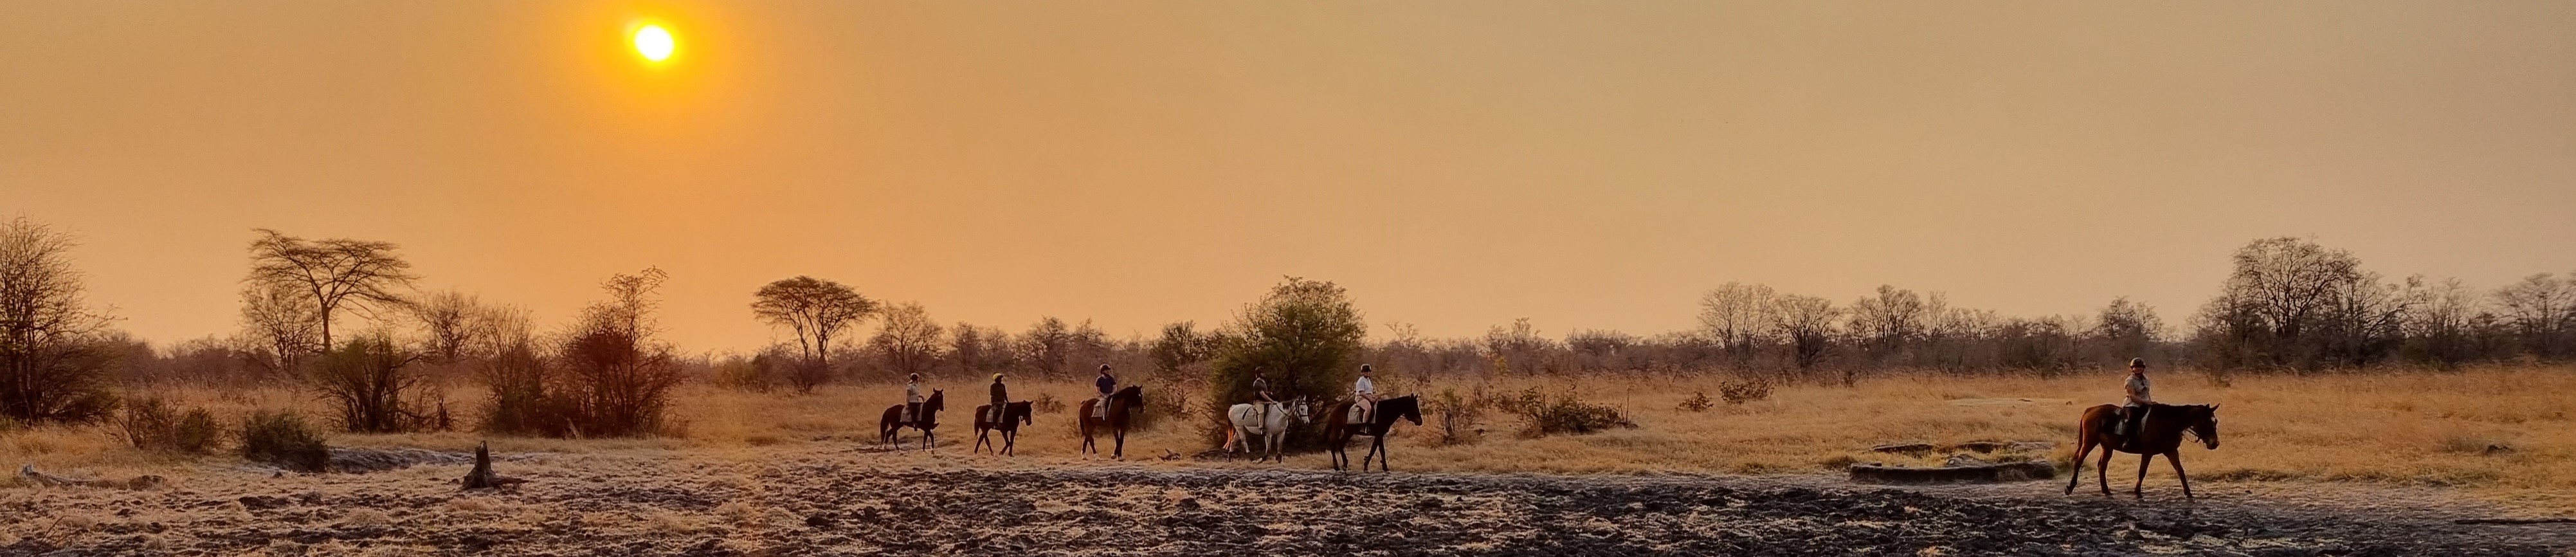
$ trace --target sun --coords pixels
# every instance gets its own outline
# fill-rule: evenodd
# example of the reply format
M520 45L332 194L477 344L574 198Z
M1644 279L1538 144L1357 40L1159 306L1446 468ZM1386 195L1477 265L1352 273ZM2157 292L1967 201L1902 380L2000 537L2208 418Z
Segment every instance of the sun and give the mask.
M645 25L635 31L632 38L635 50L645 59L655 62L664 61L672 55L676 48L676 41L670 32L658 25Z

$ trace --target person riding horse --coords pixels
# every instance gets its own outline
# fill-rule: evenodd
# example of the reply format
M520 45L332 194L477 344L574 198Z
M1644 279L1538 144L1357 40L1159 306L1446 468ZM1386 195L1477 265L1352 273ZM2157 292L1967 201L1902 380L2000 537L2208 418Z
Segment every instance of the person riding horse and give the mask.
M1111 366L1107 364L1101 364L1098 368L1099 374L1095 381L1095 385L1098 391L1098 399L1095 405L1094 417L1105 418L1112 396L1117 390L1118 381L1110 374Z
M2133 439L2137 424L2143 422L2154 406L2151 390L2151 384L2146 374L2147 366L2143 358L2133 358L2128 365L2130 373L2124 385L2125 398L2121 410L2121 419L2114 430L2116 435L2124 440Z
M990 401L989 422L997 424L1004 422L1008 402L1007 389L1004 383L1004 374L996 373L993 377L993 381L990 387Z
M909 424L917 421L920 414L921 405L925 400L921 392L918 373L909 374L905 397L904 412L899 423Z
M1270 388L1262 369L1256 367L1252 373L1250 389L1252 393L1250 402L1257 411L1259 423L1267 423L1269 407L1277 402L1270 392Z
M1366 423L1373 419L1375 415L1378 398L1371 375L1373 367L1364 363L1359 370L1359 376L1353 386L1353 397L1355 406L1359 411L1359 423Z

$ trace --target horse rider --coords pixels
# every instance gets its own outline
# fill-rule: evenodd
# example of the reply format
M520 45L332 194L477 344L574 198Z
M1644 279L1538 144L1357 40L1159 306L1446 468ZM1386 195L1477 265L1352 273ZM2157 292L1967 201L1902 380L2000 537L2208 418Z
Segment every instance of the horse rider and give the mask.
M912 423L918 420L918 416L925 399L921 393L919 382L920 377L916 372L908 375L908 380L905 390L905 413L901 423Z
M1271 394L1269 385L1262 369L1257 367L1253 370L1250 388L1252 392L1251 402L1257 410L1259 418L1258 423L1266 424L1270 406L1277 402Z
M2133 358L2128 365L2129 373L2124 386L2124 403L2122 407L2121 420L2114 431L2121 437L2126 440L2135 434L2135 429L2145 421L2154 403L2151 394L2151 383L2146 374L2147 366L2143 358Z
M1111 366L1107 364L1101 364L1098 368L1098 376L1095 380L1095 385L1098 391L1098 397L1094 412L1096 417L1105 419L1111 398L1117 389L1117 380L1110 374Z
M1006 409L1008 400L1007 389L1004 383L1004 375L1000 373L995 373L990 387L991 407L988 423L997 425L1001 424L1007 414Z
M1371 423L1375 414L1378 398L1372 377L1372 366L1363 363L1359 370L1359 376L1353 387L1353 395L1355 406L1361 410L1361 416L1360 423Z

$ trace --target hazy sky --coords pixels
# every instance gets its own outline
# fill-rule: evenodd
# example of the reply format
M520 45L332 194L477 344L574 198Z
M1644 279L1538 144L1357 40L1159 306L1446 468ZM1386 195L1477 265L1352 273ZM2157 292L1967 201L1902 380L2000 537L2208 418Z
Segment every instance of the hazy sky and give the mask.
M93 302L114 306L124 328L160 342L231 332L252 228L398 242L431 288L458 288L562 322L612 273L658 265L669 272L667 327L687 350L744 349L784 336L752 321L746 305L760 283L801 273L841 281L876 299L923 302L936 318L1021 328L1041 315L1093 320L1119 337L1175 320L1219 321L1287 274L1340 282L1375 324L1401 320L1446 337L1529 316L1551 336L1579 327L1648 333L1690 327L1698 293L1733 280L1848 301L1881 284L1948 293L1954 303L2022 315L2083 312L2129 294L2180 323L2223 279L2228 251L2257 236L2300 235L2354 251L2380 273L2456 276L2482 287L2576 266L2576 2L1928 2L1924 3L1460 2L79 2L0 4L0 215L26 215L77 234ZM625 32L649 17L675 32L680 55L651 68L629 50Z

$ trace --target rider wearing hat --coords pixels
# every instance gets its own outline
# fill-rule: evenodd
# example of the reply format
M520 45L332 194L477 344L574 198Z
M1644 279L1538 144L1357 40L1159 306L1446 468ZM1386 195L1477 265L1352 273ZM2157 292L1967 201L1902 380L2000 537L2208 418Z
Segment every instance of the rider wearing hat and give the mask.
M1260 423L1266 423L1270 405L1276 402L1271 393L1269 384L1261 368L1257 367L1252 371L1250 389L1252 393L1251 402L1258 412Z

